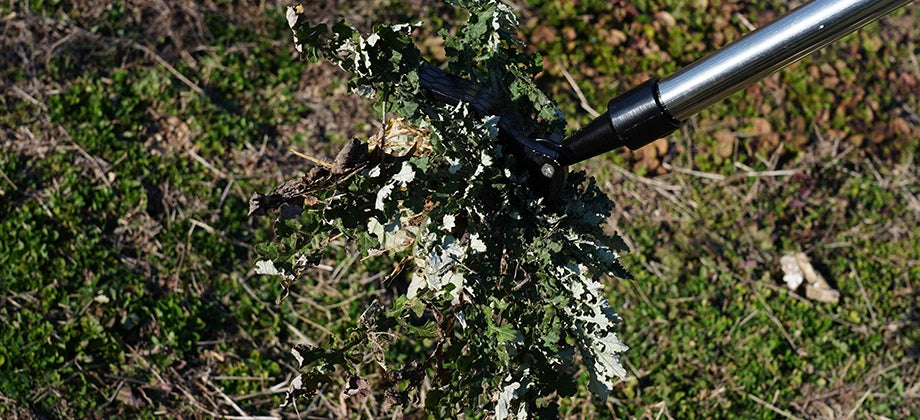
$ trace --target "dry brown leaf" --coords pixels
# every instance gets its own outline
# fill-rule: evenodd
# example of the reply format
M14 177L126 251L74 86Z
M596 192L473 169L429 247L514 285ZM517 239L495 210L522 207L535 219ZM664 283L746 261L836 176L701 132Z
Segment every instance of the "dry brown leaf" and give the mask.
M720 130L712 134L716 141L716 145L715 147L717 155L722 158L727 158L733 155L736 137L733 133L727 130Z
M755 118L752 122L752 128L754 133L760 135L768 134L772 132L772 126L769 121L763 118Z

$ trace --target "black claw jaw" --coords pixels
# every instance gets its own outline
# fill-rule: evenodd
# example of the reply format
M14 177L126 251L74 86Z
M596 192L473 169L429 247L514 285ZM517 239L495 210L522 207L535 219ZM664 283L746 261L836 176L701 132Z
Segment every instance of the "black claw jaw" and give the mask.
M549 202L556 201L561 195L567 176L567 167L561 164L559 160L559 151L562 145L557 141L539 138L533 139L523 135L510 123L505 123L500 120L499 127L500 138L518 160L518 164L528 171L528 182L535 193Z
M535 193L549 202L557 200L560 196L566 180L567 172L566 166L560 163L560 153L562 146L560 141L532 136L528 127L534 127L533 121L519 117L510 111L502 99L487 89L478 87L469 81L458 76L450 74L431 64L426 62L419 73L420 82L430 99L450 105L455 105L461 102L468 103L480 116L493 115L499 116L499 139L516 158L518 162L528 173L528 182Z

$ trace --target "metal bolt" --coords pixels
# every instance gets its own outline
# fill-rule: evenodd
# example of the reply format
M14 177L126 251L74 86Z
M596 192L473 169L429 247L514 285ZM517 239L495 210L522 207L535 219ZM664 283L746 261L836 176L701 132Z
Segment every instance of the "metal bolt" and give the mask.
M544 163L541 168L541 174L547 178L553 178L553 177L555 173L555 169L552 165L548 163Z

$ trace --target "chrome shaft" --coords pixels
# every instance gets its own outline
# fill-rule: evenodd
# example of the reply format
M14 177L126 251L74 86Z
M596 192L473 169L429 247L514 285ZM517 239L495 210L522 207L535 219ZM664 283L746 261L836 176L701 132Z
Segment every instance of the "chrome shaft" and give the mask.
M812 52L911 2L913 0L814 0L787 14L782 18L752 32L731 44L660 81L658 88L660 102L674 118L683 121L709 105L747 87L763 77L800 59Z

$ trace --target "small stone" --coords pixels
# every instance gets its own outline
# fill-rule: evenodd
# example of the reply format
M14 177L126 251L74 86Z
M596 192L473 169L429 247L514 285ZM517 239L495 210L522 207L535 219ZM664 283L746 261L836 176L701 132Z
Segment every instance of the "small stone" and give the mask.
M732 132L727 130L720 130L713 134L716 141L716 153L723 158L729 158L734 152L734 146L736 138Z
M832 289L826 288L817 287L810 285L806 285L806 298L827 303L838 303L840 295L838 291Z
M795 257L792 255L785 255L780 259L781 267L785 275L784 275L783 279L787 286L791 290L795 290L803 283L804 278Z
M673 16L673 15L665 11L662 11L654 14L655 19L660 22L666 27L673 27L677 25L676 19Z
M828 303L838 303L840 295L839 291L833 289L820 273L815 270L809 258L806 254L800 252L795 255L795 260L804 277L807 282L806 287L806 297L813 300Z

